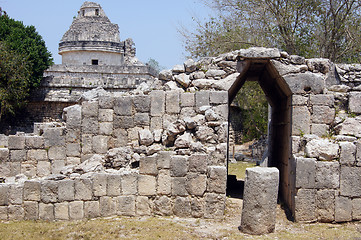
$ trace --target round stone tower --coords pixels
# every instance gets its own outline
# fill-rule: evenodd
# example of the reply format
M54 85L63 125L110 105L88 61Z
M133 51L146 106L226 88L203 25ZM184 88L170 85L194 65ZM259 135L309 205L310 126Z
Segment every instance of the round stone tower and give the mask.
M111 23L109 19L99 4L92 2L84 2L80 9L77 16L73 21L68 31L63 36L59 45L59 54L62 55L62 64L67 65L113 65L118 66L124 64L124 57L125 43L120 41L119 25Z

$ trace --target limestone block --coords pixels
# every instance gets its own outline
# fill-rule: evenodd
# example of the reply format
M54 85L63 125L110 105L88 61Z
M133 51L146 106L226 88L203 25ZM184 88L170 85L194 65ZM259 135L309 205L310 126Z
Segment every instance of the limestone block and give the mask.
M184 156L176 155L172 156L171 155L170 164L170 172L172 177L185 177L188 171L188 157Z
M39 219L49 221L51 221L55 220L54 211L54 205L50 203L49 204L41 203L40 201L39 206Z
M50 160L65 160L66 158L66 148L61 146L53 146L49 148L48 152L48 156Z
M159 170L160 169L169 169L170 167L170 160L172 156L176 154L176 152L172 151L161 151L157 153L157 158L158 156L157 162Z
M137 126L149 126L150 124L150 118L148 113L136 113L134 116L134 124Z
M164 70L160 71L158 78L161 80L163 80L168 81L173 80L172 70Z
M122 191L121 186L121 175L117 174L112 174L107 176L107 196L118 196L120 195Z
M165 112L165 92L161 90L155 90L150 93L151 102L150 105L150 115L153 117L158 117L162 116Z
M92 182L90 179L86 178L82 178L78 179L75 179L74 185L75 191L75 200L91 200L92 198Z
M341 142L339 143L341 151L340 152L340 161L341 165L346 165L351 166L355 165L356 159L356 145L350 142Z
M175 202L174 200L173 211L174 215L181 217L187 217L191 216L191 203L189 198L185 197L176 197Z
M84 214L85 218L95 218L100 216L100 212L99 201L85 201L84 204Z
M199 91L195 93L195 99L196 103L195 105L198 112L199 110L199 108L203 106L208 106L210 105L209 96L210 96L209 91L205 90L201 91Z
M305 106L293 106L292 109L292 135L294 135L298 136L304 134L310 134L311 117L310 113L307 107Z
M19 162L13 162L9 164L10 170L10 176L15 176L19 174L21 174L21 163Z
M187 88L190 84L191 83L190 76L184 73L179 74L174 76L175 81L179 83L179 84L185 88Z
M0 220L8 220L8 207L6 206L0 206Z
M315 186L316 166L316 159L312 158L296 158L296 188L314 188Z
M316 95L310 95L310 101L312 105L318 105L332 107L334 106L334 104L335 99L334 95L330 94L318 94Z
M141 157L140 162L139 169L139 173L142 174L156 175L155 176L158 174L157 165L157 157L159 157L155 154L151 156L149 156Z
M357 166L361 166L361 140L360 140L356 142L356 162Z
M132 116L119 116L115 115L114 117L113 128L116 129L118 128L125 129L133 128L135 126L134 124L134 120Z
M10 150L10 161L13 162L21 162L26 161L26 159L27 151L25 150Z
M108 150L108 146L109 136L106 136L98 135L93 137L93 146L92 148L95 153L100 154L105 154Z
M157 187L156 177L147 175L139 175L138 182L138 187L139 195L145 196L149 196L156 195L156 185Z
M25 147L25 136L11 135L8 138L8 148L11 150L18 149L16 150L24 149Z
M228 104L228 92L226 91L213 91L211 92L210 93L210 103L213 104Z
M355 220L361 220L361 198L354 198L356 199L352 199L352 219Z
M152 130L157 129L161 129L163 128L163 124L162 117L151 117L150 122L150 129Z
M195 130L197 130L195 134L198 140L199 140L203 143L208 142L214 142L216 135L215 137L214 130L212 128L205 126L200 126Z
M317 136L321 137L325 136L328 132L329 130L329 126L326 124L312 124L311 127L311 134L317 135Z
M186 185L187 190L190 195L200 196L204 196L203 195L206 190L207 186L207 177L206 175L202 175L198 173L188 173L186 183L187 181L187 187Z
M312 222L316 220L317 219L316 212L316 198L317 190L315 189L299 189L295 198L295 220L298 222Z
M112 139L115 141L114 146L114 147L118 148L119 147L123 147L127 145L128 143L128 132L124 129L115 129L113 133L113 137L116 139Z
M79 157L67 157L66 159L66 163L67 167L69 165L77 165L81 163L81 158Z
M31 178L35 177L37 172L36 165L37 165L36 162L32 161L34 162L23 162L21 165L21 174L24 174L26 177Z
M124 96L126 97L119 97L115 98L114 105L114 113L121 116L131 116L132 114L133 109L132 104L132 98L128 96Z
M334 220L335 206L335 190L322 189L318 191L317 190L316 209L318 221L323 222L333 222Z
M47 161L48 159L48 155L46 150L36 149L32 149L27 151L27 160L30 161Z
M122 189L123 194L126 195L134 195L138 193L138 174L126 174L124 175L123 175L121 183Z
M80 157L81 147L79 143L67 143L66 146L66 156L69 157Z
M135 109L138 112L149 112L150 110L150 96L149 96L138 95L133 97L133 101Z
M59 127L55 128L45 128L44 131L43 135L44 139L44 145L46 148L54 146L64 146L65 144L65 138L64 129L66 128L60 127L62 128Z
M218 121L219 120L228 121L228 108L229 108L227 104L221 104L223 105L219 105L214 107L214 111L219 117Z
M164 216L170 216L172 213L172 203L170 199L168 197L164 196L160 196L155 199L153 203L154 203L154 214Z
M107 174L98 173L93 175L93 192L94 196L105 196L107 193Z
M44 203L53 203L57 202L58 198L58 182L49 180L50 181L46 180L46 181L41 182L41 201Z
M205 206L204 212L204 216L205 218L218 219L222 218L224 216L225 206L225 196L224 194L206 193L205 196L205 202L204 206Z
M185 92L183 93L181 93L180 96L181 107L183 108L184 107L194 107L195 105L195 93Z
M117 212L118 215L133 216L135 215L135 196L120 196L116 198L116 202Z
M313 107L312 122L315 123L326 124L330 124L334 121L335 115L335 109L327 106L320 106L316 105L314 106Z
M66 201L73 201L75 198L75 193L74 180L61 180L60 182L59 180L58 193L58 198L59 202Z
M22 205L9 205L8 210L8 220L12 221L13 220L23 220L24 218L24 207L23 209Z
M192 217L199 218L203 217L204 215L204 202L203 198L192 198L191 201L191 213Z
M7 162L3 162L5 163L0 163L0 175L3 176L7 177L11 176L15 176L15 174L12 174L11 171L11 165L14 163Z
M154 142L161 142L162 138L163 130L161 129L154 129L153 132Z
M86 101L82 102L82 116L85 117L96 117L98 116L99 106L97 101Z
M241 231L250 234L255 234L257 235L266 234L274 231L275 227L277 202L279 179L279 170L276 168L265 168L258 167L254 168L247 168L245 181L243 201L242 216L240 228Z
M101 216L111 216L116 215L116 202L114 198L106 196L102 196L101 198L100 196L99 204L100 212Z
M7 148L8 146L8 136L7 136L4 134L0 134L0 146L1 146L0 148Z
M150 130L146 129L141 129L143 130L139 130L139 143L140 145L144 145L148 146L150 145L154 142L154 138L153 135Z
M44 138L41 136L25 136L25 144L28 149L39 149L44 147Z
M166 113L175 114L180 113L180 91L176 90L171 90L173 91L167 91L166 94L166 103L165 107Z
M149 197L139 196L136 199L136 211L137 215L142 216L147 216L151 215L151 209L150 202L148 198Z
M53 160L51 164L51 170L52 174L60 174L60 172L65 166L65 160Z
M34 201L24 201L23 208L24 206L24 220L37 220L39 217L39 207L38 202Z
M113 118L114 110L110 109L99 109L98 121L99 120L101 122L112 122L113 120Z
M135 128L131 128L127 130L128 141L140 140L139 139L139 131L144 129L139 127L133 127Z
M186 132L185 131L182 135L178 135L174 143L174 147L178 149L179 148L189 148L192 142L192 135L190 133Z
M337 196L336 195L335 206L335 221L338 222L345 222L352 221L352 203L351 199L347 197Z
M338 158L339 150L339 145L335 143L332 143L330 140L326 139L313 139L306 144L305 151L307 157L316 158L320 160L332 160Z
M81 133L80 135L81 129L81 127L79 127L75 129L71 129L67 128L66 138L66 142L69 143L79 143L81 139Z
M82 201L71 201L73 202L69 202L69 219L72 220L80 220L84 218L84 202Z
M7 148L0 148L0 163L7 162L9 161L9 149Z
M105 96L101 96L97 97L99 98L98 103L99 101L99 107L102 109L112 109L114 106L114 99L113 97L104 95Z
M294 94L296 95L292 95L292 105L295 106L303 106L307 105L308 99L310 98L306 97L305 97L301 95L298 95Z
M60 203L55 203L54 206L54 216L56 220L69 220L69 203L67 202L64 202Z
M346 118L345 121L340 124L340 128L339 135L345 135L354 136L360 138L361 136L361 117L359 116L355 118Z
M66 123L67 129L76 129L80 128L81 124L81 118L82 120L81 113L82 109L80 105L74 105L64 109L64 110L66 113Z
M40 201L41 184L37 181L25 181L24 184L23 197L24 201Z
M186 178L184 177L173 177L171 182L172 190L172 196L187 196L188 194L186 187Z
M157 184L157 194L163 195L167 195L171 194L171 179L169 170L160 170L158 175Z
M320 161L316 162L316 171L315 184L316 188L322 189L326 188L333 189L338 188L340 185L340 179L339 181L340 173L340 166L338 162L329 162Z
M99 126L98 118L96 117L87 117L82 120L82 133L85 134L98 134Z
M8 193L9 203L15 205L21 205L23 202L23 187L25 187L21 184L14 184L9 186Z
M7 184L0 184L0 206L4 206L8 205L9 191L9 185Z
M225 193L226 189L227 175L227 169L226 167L216 166L210 166L212 167L208 167L208 177L207 190L208 192L221 193Z
M361 104L360 106L361 98L361 93L359 92L351 92L349 95L349 110L350 112L358 114L361 113Z
M341 167L340 186L340 195L344 196L355 197L361 197L361 168L357 167L351 167L343 166Z
M316 73L306 72L304 73L288 74L284 76L283 77L286 82L289 86L293 94L298 94L311 93L318 94L322 93L323 90L325 86L324 78L323 75L318 74Z

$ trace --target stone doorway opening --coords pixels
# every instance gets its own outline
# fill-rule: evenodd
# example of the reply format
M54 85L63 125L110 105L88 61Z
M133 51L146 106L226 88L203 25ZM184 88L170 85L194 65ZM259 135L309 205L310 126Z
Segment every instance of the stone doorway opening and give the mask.
M259 163L261 166L276 167L280 170L280 177L279 196L291 210L293 205L292 190L292 180L291 173L293 166L291 166L291 97L292 93L287 84L275 68L270 59L247 59L245 60L239 60L237 64L237 69L240 74L229 90L229 104L233 101L239 91L247 81L258 82L266 97L269 105L268 123L267 158ZM243 183L238 181L232 176L229 175L227 182L227 195L233 194L236 197L242 197L243 189ZM228 154L227 165L228 166L230 156Z

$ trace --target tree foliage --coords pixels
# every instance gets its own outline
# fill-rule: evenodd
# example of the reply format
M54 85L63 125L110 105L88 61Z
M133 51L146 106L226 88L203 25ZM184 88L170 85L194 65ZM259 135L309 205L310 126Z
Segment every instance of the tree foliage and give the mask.
M10 18L5 14L0 17L0 105L0 119L6 114L14 114L17 109L24 105L31 89L39 86L41 80L43 75L43 71L49 67L52 63L51 53L48 51L42 38L36 31L35 26L24 26L22 22Z
M193 57L213 56L229 51L252 46L274 47L285 50L290 54L296 54L308 57L325 57L337 62L352 62L361 60L361 33L359 29L361 21L361 0L356 0L210 0L203 3L216 10L216 15L204 22L194 18L196 25L194 30L183 28L178 31L182 34L187 52Z

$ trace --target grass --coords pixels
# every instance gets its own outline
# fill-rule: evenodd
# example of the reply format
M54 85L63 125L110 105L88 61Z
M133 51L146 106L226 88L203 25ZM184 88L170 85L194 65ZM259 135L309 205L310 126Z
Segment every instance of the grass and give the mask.
M228 168L228 174L231 175L236 175L237 179L240 180L244 180L245 178L245 174L246 168L256 167L256 163L249 162L245 162L239 161L240 162L233 163L229 163Z

